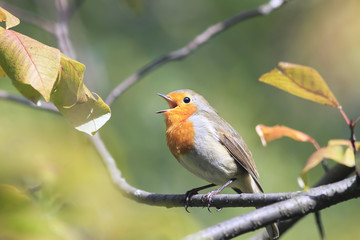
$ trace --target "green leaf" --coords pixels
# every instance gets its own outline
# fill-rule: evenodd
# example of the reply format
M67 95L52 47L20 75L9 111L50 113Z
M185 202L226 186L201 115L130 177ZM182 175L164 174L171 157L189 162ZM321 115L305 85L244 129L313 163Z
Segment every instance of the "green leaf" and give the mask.
M1 202L0 206L0 210L3 214L6 211L10 212L13 211L19 211L22 207L26 206L30 203L30 199L28 197L25 193L14 186L13 185L5 184L0 184L0 202Z
M6 25L6 29L12 28L20 23L20 20L16 17L4 9L0 7L0 22L5 21Z
M276 68L269 72L264 74L260 77L259 81L266 83L288 92L299 97L319 103L328 105L332 107L340 107L338 102L326 83L318 72L313 68L301 65L284 62L279 62L279 66L281 70Z
M51 99L55 105L63 115L70 123L73 126L78 130L90 134L94 134L110 119L111 113L109 106L105 104L97 94L95 98L93 95L86 87L83 83L83 74L85 70L85 66L77 61L73 60L62 54L61 63L61 70L58 83L51 97Z
M60 64L60 51L56 49L43 44L31 38L11 30L0 29L0 65L5 72L12 80L16 88L26 97L34 102L38 102L40 94L47 101L51 100L49 99L58 75Z
M4 71L0 65L0 77L7 77L6 73Z
M126 0L127 6L132 10L137 13L142 13L144 11L145 5L144 1L142 0Z

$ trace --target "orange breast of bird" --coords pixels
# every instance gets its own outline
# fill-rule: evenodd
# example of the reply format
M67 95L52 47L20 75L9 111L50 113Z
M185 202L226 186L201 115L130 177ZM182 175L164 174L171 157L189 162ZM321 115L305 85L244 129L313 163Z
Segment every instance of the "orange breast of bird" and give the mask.
M194 126L192 122L187 119L196 111L196 106L190 104L185 107L179 108L165 113L166 131L167 143L170 150L177 159L180 155L188 153L194 146L194 138L195 134L194 130ZM171 98L180 99L182 98L181 94L177 93L180 96L170 96Z

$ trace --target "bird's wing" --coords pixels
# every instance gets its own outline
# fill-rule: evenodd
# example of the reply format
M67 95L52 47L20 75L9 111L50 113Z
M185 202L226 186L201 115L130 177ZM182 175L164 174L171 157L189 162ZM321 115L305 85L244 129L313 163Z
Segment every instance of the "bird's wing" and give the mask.
M251 154L251 153L246 144L240 135L233 129L232 129L230 125L229 125L232 131L231 135L228 134L222 131L218 131L220 143L225 147L233 158L249 173L254 180L261 191L262 193L263 191L259 182L259 175L256 168L255 163Z

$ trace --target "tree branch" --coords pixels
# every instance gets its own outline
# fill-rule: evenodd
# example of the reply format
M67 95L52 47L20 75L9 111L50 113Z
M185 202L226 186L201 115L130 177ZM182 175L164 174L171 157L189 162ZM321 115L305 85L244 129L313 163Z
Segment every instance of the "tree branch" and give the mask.
M100 137L99 133L90 138L101 156L110 174L110 176L113 182L118 188L121 193L125 196L140 203L157 206L174 207L184 207L185 203L185 194L180 194L176 195L160 194L153 193L138 189L127 183L125 179L121 177L121 172L117 167L115 161L108 151ZM302 193L300 190L296 192L284 193L256 194L225 194L215 195L212 199L212 206L220 208L229 207L258 207L289 199ZM203 207L207 206L207 202L202 201L204 194L197 194L190 199L189 206L194 207Z
M70 39L69 30L69 20L71 15L69 14L73 14L74 10L74 9L69 10L69 5L67 0L56 0L55 2L58 15L58 19L56 24L55 25L54 33L57 39L59 47L63 53L70 57L74 59L76 58L76 55L74 50L73 45ZM75 7L76 5L72 6Z
M38 109L45 110L54 113L59 113L57 109L52 103L48 103L41 101L39 101L39 104L35 104L29 100L24 97L16 96L9 93L5 91L1 90L0 91L0 99L2 99L14 102L32 107Z
M180 60L189 55L211 39L215 36L222 32L239 23L248 19L258 16L263 16L269 14L274 10L280 7L290 0L271 0L266 4L262 5L257 8L249 10L244 11L222 22L220 22L207 28L205 31L198 35L190 42L185 46L177 50L172 52L151 62L142 68L137 72L133 74L127 78L112 91L106 99L106 103L110 106L121 94L147 74L152 71L166 63L176 60Z
M340 164L337 164L324 175L314 186L315 187L316 187L336 182L340 181L347 177L354 172L354 168L350 168ZM278 223L279 230L280 232L280 237L295 224L300 220L301 220L303 216L299 217L296 217L292 219ZM267 234L265 230L263 230L256 235L251 238L253 240L266 240L267 238Z
M355 198L360 197L360 189L356 181L356 177L352 177L336 183L311 189L304 193L291 199L276 203L253 211L215 225L188 236L184 239L227 239L232 238L244 233L255 230L279 220L285 220L306 215L310 213L315 212L344 201Z

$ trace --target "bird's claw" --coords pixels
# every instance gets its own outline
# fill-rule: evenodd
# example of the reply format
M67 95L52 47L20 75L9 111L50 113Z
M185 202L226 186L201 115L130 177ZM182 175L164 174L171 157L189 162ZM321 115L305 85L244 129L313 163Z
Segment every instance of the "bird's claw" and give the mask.
M188 191L185 194L185 203L184 207L187 212L190 213L188 209L190 200L192 196L198 194L198 191L193 189Z
M213 196L217 195L220 192L216 190L214 191L212 191L206 194L202 197L202 201L204 202L207 201L208 203L207 207L209 212L211 212L210 207L212 207L212 200ZM220 211L222 210L221 206L220 208L216 206L214 207L218 210L216 211Z
M208 202L207 207L208 211L211 212L210 208L212 203L212 197L217 194L217 191L212 191L210 192L209 192L202 197L202 201L204 202L206 201Z

